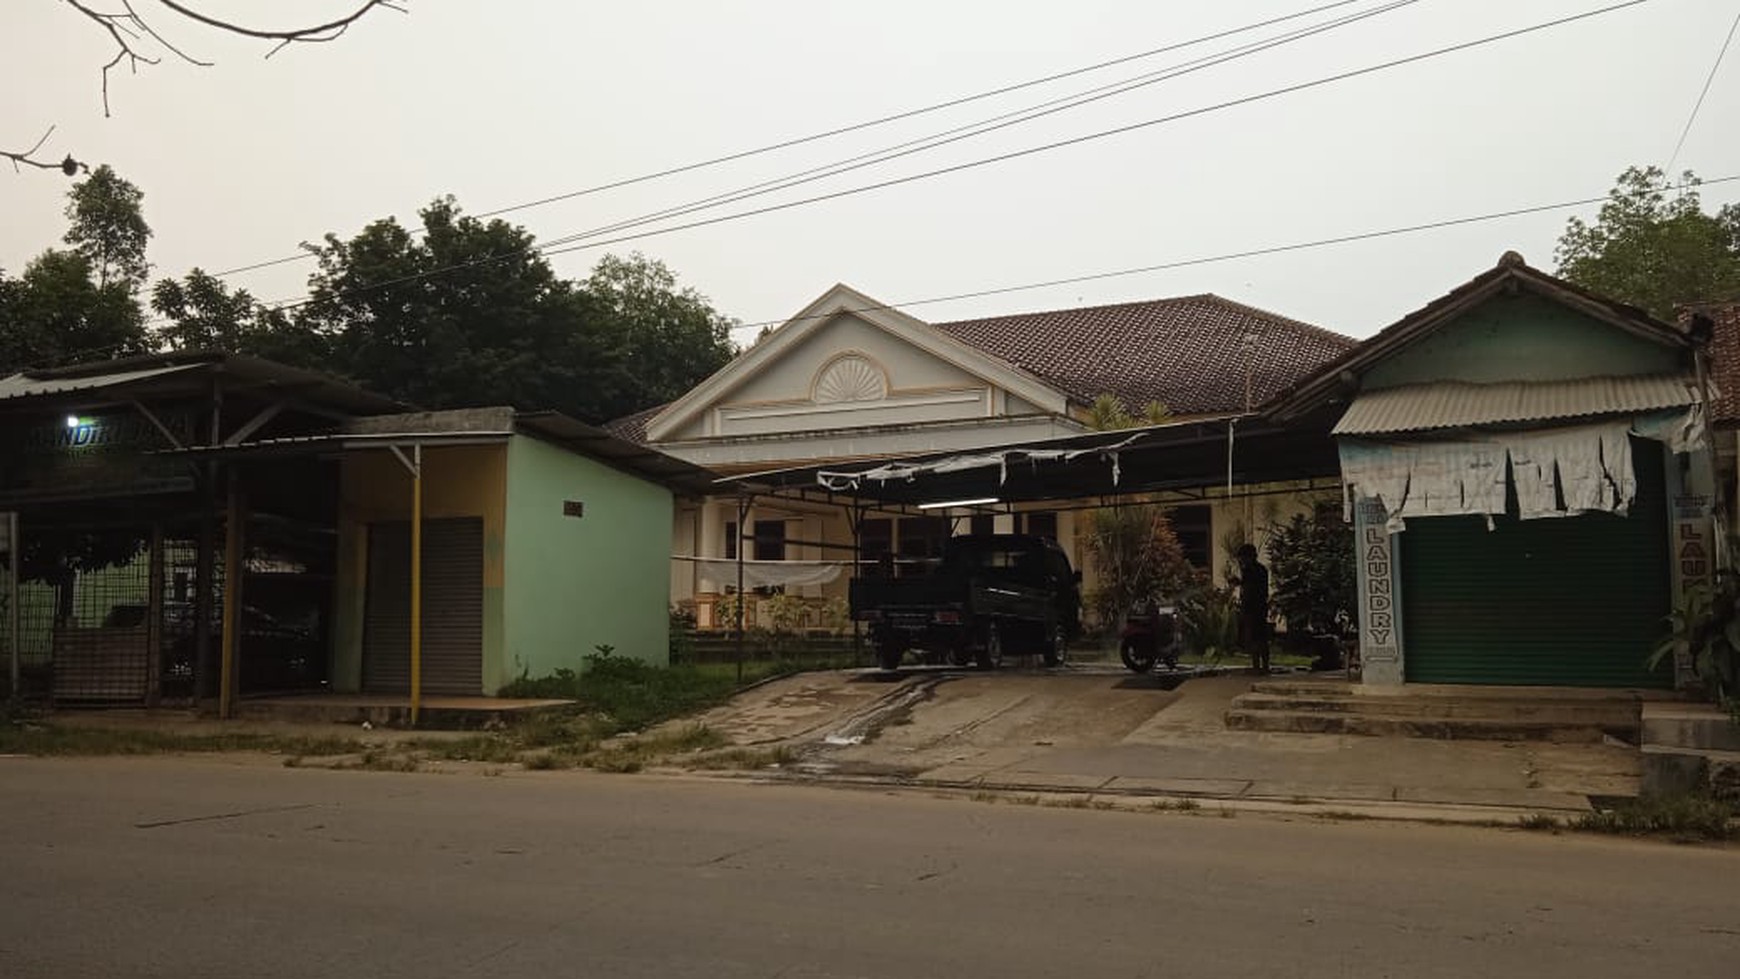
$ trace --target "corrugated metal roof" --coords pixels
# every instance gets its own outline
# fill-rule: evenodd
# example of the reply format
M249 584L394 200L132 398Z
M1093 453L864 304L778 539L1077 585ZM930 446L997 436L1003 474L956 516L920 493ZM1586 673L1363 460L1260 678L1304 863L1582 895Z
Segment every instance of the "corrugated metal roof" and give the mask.
M1657 410L1685 406L1699 402L1694 378L1682 375L1641 375L1622 377L1599 377L1547 382L1511 382L1488 384L1445 382L1405 386L1362 393L1355 398L1332 432L1338 435L1371 435L1494 424L1576 418Z
M120 386L162 376L200 369L204 365L184 364L83 376L33 376L27 372L0 378L0 400L53 395Z

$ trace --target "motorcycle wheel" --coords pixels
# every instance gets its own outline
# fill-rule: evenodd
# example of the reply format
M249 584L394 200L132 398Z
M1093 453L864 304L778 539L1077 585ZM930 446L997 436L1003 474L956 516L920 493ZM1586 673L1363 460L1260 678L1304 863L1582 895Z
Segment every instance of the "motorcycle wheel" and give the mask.
M1144 674L1152 671L1158 661L1158 657L1153 651L1142 649L1134 640L1125 640L1120 646L1120 656L1125 666L1132 671L1140 674Z
M975 659L980 669L991 670L998 668L1001 664L1003 655L1001 631L998 625L994 622L987 626L983 643L976 651Z
M1067 640L1064 628L1060 625L1053 628L1047 638L1046 644L1042 649L1042 660L1044 665L1049 668L1062 666L1066 658Z

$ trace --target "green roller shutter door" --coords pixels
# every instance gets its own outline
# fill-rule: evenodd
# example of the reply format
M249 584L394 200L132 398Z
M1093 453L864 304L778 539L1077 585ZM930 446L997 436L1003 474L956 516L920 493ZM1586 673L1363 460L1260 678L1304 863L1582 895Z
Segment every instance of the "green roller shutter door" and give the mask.
M1491 532L1480 516L1412 519L1400 537L1405 674L1409 682L1627 687L1671 687L1670 669L1647 671L1645 661L1663 633L1671 602L1664 479L1659 445L1633 440L1639 495L1628 517L1605 514L1525 521L1500 516Z

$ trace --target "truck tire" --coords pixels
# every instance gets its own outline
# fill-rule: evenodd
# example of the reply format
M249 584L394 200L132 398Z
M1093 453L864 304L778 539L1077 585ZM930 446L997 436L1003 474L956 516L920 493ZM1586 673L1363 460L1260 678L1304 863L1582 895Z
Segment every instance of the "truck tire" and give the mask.
M985 670L993 670L999 667L1003 659L1002 631L997 623L993 622L987 625L982 643L975 649L975 659L978 666Z
M1067 649L1067 638L1062 625L1054 625L1050 630L1041 651L1044 666L1054 668L1062 666L1065 662Z
M885 671L896 671L900 666L905 652L901 644L884 642L877 647L878 666Z

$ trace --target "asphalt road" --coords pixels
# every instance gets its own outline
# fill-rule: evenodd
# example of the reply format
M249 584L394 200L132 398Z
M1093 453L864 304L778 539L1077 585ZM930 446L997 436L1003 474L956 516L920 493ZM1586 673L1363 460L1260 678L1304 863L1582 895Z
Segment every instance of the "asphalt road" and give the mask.
M1733 977L1740 958L1740 851L1458 827L1056 809L854 791L554 772L494 777L297 770L209 761L0 759L0 977L296 977L594 976L1181 977Z

